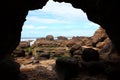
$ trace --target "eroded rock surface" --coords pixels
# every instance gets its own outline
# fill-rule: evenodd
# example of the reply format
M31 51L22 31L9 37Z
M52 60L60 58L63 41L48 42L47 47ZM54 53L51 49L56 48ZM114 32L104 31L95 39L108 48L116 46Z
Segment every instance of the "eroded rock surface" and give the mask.
M25 19L27 15L29 10L41 9L45 5L48 0L16 0L12 1L8 0L2 0L0 3L0 10L1 10L0 14L1 24L0 35L2 39L0 41L0 62L3 62L12 52L18 45L19 44L21 35L22 27L26 19ZM120 7L119 2L120 4L119 0L112 0L106 1L108 0L64 0L66 2L72 3L73 7L82 9L86 13L89 20L94 22L102 26L106 31L106 32L114 45L117 51L115 52L120 53L120 38L118 35L120 32L118 28L119 24L120 15L119 8ZM8 72L7 70L3 68L4 70L2 71ZM12 77L8 79L14 80L14 78ZM62 2L63 0L56 0ZM0 67L2 67L2 64L0 64ZM11 75L13 72L10 71ZM17 71L17 75L19 72L20 71ZM12 67L11 68L11 69L15 67L16 66ZM9 74L4 76L9 76ZM19 67L16 68L19 70ZM5 64L7 63L5 60ZM2 73L0 70L0 74ZM119 54L116 55L119 56ZM11 60L10 62L12 62ZM0 78L1 80L1 76Z

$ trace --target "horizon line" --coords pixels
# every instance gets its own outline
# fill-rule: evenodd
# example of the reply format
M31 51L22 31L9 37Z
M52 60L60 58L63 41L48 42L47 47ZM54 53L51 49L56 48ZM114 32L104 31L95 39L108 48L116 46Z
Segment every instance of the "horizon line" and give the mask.
M21 37L21 39L26 39L39 38L45 38L47 36L43 37ZM78 37L92 37L90 36L62 36L67 38ZM58 36L54 36L56 37L52 36L55 38L60 37Z

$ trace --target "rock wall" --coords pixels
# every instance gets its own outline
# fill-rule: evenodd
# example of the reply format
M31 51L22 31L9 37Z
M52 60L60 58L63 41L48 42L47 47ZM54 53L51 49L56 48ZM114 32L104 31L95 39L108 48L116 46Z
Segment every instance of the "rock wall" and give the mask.
M1 38L0 43L0 63L1 61L5 63L9 61L9 62L13 63L13 62L8 59L9 57L8 57L9 55L17 46L19 44L21 35L22 27L26 19L25 19L27 15L29 10L40 9L45 5L48 0L16 0L12 1L8 0L2 0L0 3L0 11L1 9L0 16L0 21L1 25L0 34ZM119 0L108 0L110 1L104 0L63 0L66 2L72 3L73 7L82 9L87 15L89 20L94 22L102 26L106 31L109 37L115 46L118 53L120 53L120 46L119 48L120 42L120 37L118 36L119 32L118 25L119 27L119 17L120 19L119 13L120 15L119 8ZM20 72L18 71L13 72L9 71L9 72L8 75L12 73L13 73ZM6 56L8 60L2 61L6 58ZM8 72L5 69L1 71L3 71ZM1 65L3 64L0 64L0 69L2 68ZM57 0L61 2L63 1L61 0ZM8 63L7 65L4 66L8 66ZM0 72L0 73L1 74L3 72ZM13 80L15 79L10 78ZM13 69L13 68L14 67L10 68ZM17 68L19 68L18 66Z
M29 10L40 9L45 5L48 0L11 0L13 1L7 0L2 0L0 3L0 27L1 25L0 34L0 38L1 36L0 43L0 80L4 79L5 80L11 79L12 80L17 80L19 76L20 71L19 70L20 66L10 58L10 55L12 52L18 45L20 41L21 34L22 28L23 25L26 20L26 16L27 16ZM3 74L3 73L7 73L8 74ZM9 76L11 77L8 77Z

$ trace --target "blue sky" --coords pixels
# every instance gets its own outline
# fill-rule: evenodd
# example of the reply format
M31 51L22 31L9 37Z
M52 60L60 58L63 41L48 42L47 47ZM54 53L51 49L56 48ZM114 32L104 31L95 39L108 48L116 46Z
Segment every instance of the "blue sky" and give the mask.
M77 9L73 8L71 4L64 3L64 2L62 3L54 2L51 0L48 1L50 2L47 2L46 6L43 7L43 9L33 10L35 11L29 11L27 18L26 16L27 21L25 21L23 28L21 37L23 38L24 37L45 37L47 35L53 35L54 37L61 36L71 37L74 36L92 36L97 29L98 29L99 25L96 24L88 20L86 15L81 9Z

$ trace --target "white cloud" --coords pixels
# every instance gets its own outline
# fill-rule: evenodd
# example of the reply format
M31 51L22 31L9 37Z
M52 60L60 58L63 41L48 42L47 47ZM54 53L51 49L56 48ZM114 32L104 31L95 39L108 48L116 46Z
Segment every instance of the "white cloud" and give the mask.
M45 29L49 27L46 26L39 26L38 29Z
M31 25L27 25L22 28L24 28L22 32L22 36L24 37L28 37L33 36L34 37L38 37L42 36L43 37L50 34L54 36L64 36L68 37L72 36L70 37L75 36L92 36L94 34L94 30L92 29L86 29L88 28L82 29L66 29L61 31L59 28L55 30L53 28L51 31L50 27L44 26L39 26L39 27ZM47 31L46 29L47 27Z
M90 21L90 22L86 24L89 26L101 26L95 23Z
M79 21L79 23L81 23L87 21L88 21L86 14L80 9L77 9L73 8L71 4L65 3L64 2L62 3L55 2L51 0L49 0L46 5L46 6L43 7L43 9L35 10L36 11L31 11L29 12L30 16L27 17L27 19L30 23L31 21L31 24L42 24L40 23L47 24L59 23L66 24L70 24L74 22Z
M71 4L65 3L61 3L51 1L53 0L48 0L50 1L46 4L47 5L43 7L42 11L47 13L51 13L55 15L60 16L67 18L70 18L71 16L72 19L77 18L86 18L86 14L80 9L73 8Z
M26 25L22 28L25 30L29 29L30 31L30 29L32 30L45 29L49 27L45 26L38 26L30 25Z
M30 15L27 16L27 21L25 23L23 27L22 36L23 38L23 36L27 37L34 36L45 36L49 34L55 35L55 36L59 35L68 36L76 36L76 35L80 36L87 35L85 36L92 35L95 29L96 31L96 28L92 28L99 25L93 23L89 21L88 20L86 15L81 9L77 9L73 8L71 4L63 3L54 2L51 0L49 0L49 1L46 6L43 7L43 9L32 11L30 11ZM60 27L55 27L57 26L62 26ZM78 28L79 27L81 28Z
M86 29L98 29L99 26L101 26L97 24L90 21L91 22L84 23L84 24L83 28Z
M25 25L24 24L23 29L33 29L35 27L32 25Z
M39 37L39 35L44 34L44 30L48 28L47 26L38 26L30 25L26 25L23 27L22 34L21 36L24 37Z
M37 16L31 16L26 19L30 21L30 22L40 24L40 23L44 24L48 24L59 23L66 23L64 24L68 23L67 24L70 22L59 20L60 19L55 19L45 18L41 18Z
M67 34L65 35L71 36L93 36L94 32L94 30L83 29L80 29L76 30L72 30L68 32L63 32ZM70 35L68 35L68 34L69 34Z

